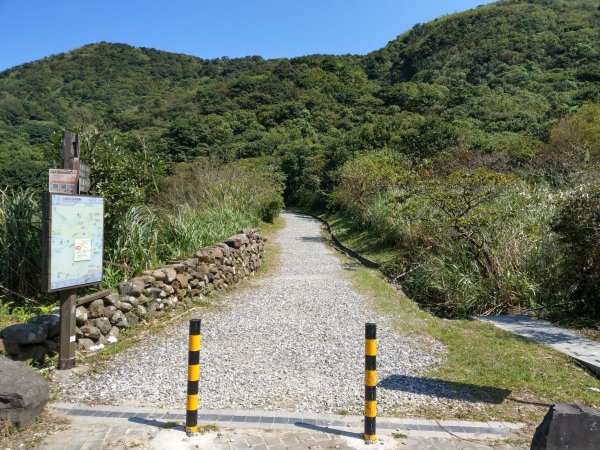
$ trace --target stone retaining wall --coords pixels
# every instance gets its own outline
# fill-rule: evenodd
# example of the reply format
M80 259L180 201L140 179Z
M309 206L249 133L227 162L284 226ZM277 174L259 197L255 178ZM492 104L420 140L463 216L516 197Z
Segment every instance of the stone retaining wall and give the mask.
M85 305L78 306L76 310L76 337L78 350L93 351L117 340L120 330L133 326L178 307L185 307L186 300L209 295L214 292L225 292L230 285L238 283L254 273L263 264L265 239L255 229L245 229L224 241L198 251L193 257L175 261L158 269L145 271L142 275L119 284L117 292L112 292ZM30 318L27 324L12 325L0 331L0 350L19 360L32 360L41 364L48 353L54 353L58 350L59 319L56 314Z

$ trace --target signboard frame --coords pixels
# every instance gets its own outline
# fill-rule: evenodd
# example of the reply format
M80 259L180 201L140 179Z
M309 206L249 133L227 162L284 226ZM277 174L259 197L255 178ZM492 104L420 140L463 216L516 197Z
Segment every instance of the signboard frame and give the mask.
M45 293L65 291L83 287L98 285L102 283L104 274L102 261L101 266L100 280L81 284L65 286L58 288L52 289L51 283L52 277L51 269L52 265L52 213L53 199L57 197L78 197L84 199L96 198L101 200L102 212L102 230L104 233L104 198L101 196L94 196L74 194L53 193L45 192L43 196L42 205L42 288ZM103 255L104 245L104 237L102 240L101 255Z

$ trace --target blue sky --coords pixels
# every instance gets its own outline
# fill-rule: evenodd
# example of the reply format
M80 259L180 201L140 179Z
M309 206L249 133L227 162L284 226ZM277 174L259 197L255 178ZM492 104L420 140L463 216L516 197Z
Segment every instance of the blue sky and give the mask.
M14 0L0 0L0 70L99 41L117 42L189 54L205 58L259 55L266 58L289 57L318 53L335 54L364 54L379 48L418 22L424 22L442 15L467 9L489 2L484 0L219 0Z

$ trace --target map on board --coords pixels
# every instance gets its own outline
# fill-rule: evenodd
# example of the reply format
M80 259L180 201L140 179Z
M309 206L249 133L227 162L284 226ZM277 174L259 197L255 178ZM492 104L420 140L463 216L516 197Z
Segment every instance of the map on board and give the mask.
M98 283L102 281L103 244L103 223L104 211L103 198L98 197L52 194L50 220L50 290L56 290L83 285Z

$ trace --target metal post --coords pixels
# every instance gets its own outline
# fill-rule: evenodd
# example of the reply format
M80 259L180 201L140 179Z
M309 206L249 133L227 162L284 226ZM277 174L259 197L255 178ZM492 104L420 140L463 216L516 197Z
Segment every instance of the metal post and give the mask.
M58 370L70 369L75 366L75 324L76 294L76 289L68 289L60 292L60 329L59 352L59 363Z
M189 338L188 371L186 421L185 431L188 433L196 433L198 430L197 422L198 424L199 392L199 384L200 366L199 361L201 337L201 319L190 319Z
M366 323L365 330L365 395L364 418L364 439L367 441L376 441L376 387L377 383L376 362L377 349L376 332L376 323Z

